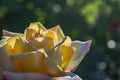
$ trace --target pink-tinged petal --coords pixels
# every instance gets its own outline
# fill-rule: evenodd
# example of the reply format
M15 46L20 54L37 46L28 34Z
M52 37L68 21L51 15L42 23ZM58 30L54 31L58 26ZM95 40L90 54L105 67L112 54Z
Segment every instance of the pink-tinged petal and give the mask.
M15 73L7 71L3 72L5 73L1 73L4 75L5 80L49 80L49 77L46 75L44 75L40 73Z
M50 80L82 80L79 76L71 72L67 73L66 74L66 75L62 77L55 77Z
M3 36L14 37L12 36L23 35L21 33L17 33L8 31L6 30L2 30L3 34Z
M4 79L3 75L1 75L4 70L0 67L0 80L4 80Z
M66 72L74 71L83 59L89 50L90 49L91 41L92 40L90 40L85 42L77 41L73 41L72 43L72 47L75 52L75 55L73 55L72 59L71 59L66 68L65 71Z

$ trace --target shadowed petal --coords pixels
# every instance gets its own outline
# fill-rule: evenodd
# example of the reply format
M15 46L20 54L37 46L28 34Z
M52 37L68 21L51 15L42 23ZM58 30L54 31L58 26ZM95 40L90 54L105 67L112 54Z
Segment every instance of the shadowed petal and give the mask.
M6 42L3 41L5 40L0 40L0 67L5 70L14 71L16 71L16 66L15 65L9 57L8 54L9 54L6 49ZM1 42L2 42L2 43L1 44Z
M67 72L74 71L77 67L79 64L83 59L89 50L90 49L91 41L92 40L90 40L85 42L77 41L73 41L72 43L72 47L75 52L74 56L72 58L68 64L65 70L65 72Z
M64 76L65 75L63 71L60 66L53 61L53 60L48 57L47 59L46 57L46 66L49 76L54 77Z
M15 73L7 71L6 71L3 73L5 80L49 80L49 77L46 75L44 75L40 73Z

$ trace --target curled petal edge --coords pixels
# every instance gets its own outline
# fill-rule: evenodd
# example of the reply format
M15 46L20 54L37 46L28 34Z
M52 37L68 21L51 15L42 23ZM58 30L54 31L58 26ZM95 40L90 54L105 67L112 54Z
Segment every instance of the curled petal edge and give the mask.
M88 52L90 48L91 42L91 40L89 40L84 42L80 41L72 41L72 46L75 52L74 56L72 58L65 69L65 72L69 72L73 71L71 72L75 71L75 70L83 59Z

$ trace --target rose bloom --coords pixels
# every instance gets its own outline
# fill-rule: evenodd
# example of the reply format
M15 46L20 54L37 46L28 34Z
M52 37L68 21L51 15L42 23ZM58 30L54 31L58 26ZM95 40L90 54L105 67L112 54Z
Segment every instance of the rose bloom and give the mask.
M37 22L33 23L32 23L25 29L24 34L20 33L8 32L10 31L3 30L3 37L1 41L0 39L0 80L50 80L81 80L81 78L73 73L72 73L78 66L86 54L89 50L91 42L90 40L88 41L83 42L79 41L72 41L70 37L69 36L65 36L62 30L59 25L49 29L46 29L41 23Z

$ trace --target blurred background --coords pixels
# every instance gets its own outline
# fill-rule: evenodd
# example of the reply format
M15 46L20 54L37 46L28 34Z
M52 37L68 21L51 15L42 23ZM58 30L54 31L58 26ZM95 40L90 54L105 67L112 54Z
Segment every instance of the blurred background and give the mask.
M79 40L83 41L88 40L92 40L92 44L91 49L88 54L79 66L75 72L77 74L84 80L120 80L120 0L0 0L0 36L2 36L2 29L4 29L15 32L24 32L24 29L29 26L30 23L38 21L42 23L46 28L50 28L54 26L59 24L63 30L65 34L70 36L73 40Z

